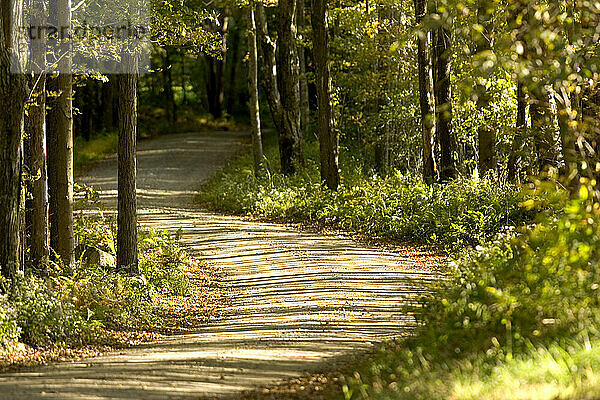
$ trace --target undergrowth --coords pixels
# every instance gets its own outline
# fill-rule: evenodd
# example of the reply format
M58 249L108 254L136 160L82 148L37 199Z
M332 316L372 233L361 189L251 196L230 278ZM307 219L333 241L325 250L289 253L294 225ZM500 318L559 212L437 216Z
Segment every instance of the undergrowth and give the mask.
M552 207L556 202L552 195L542 195L532 185L530 190L520 190L514 185L493 182L487 179L463 178L447 184L425 184L421 178L396 172L383 176L364 173L361 164L354 158L341 158L341 185L337 191L328 191L320 182L317 162L318 156L317 143L308 143L306 150L308 159L304 168L292 177L278 173L278 157L276 145L267 146L265 157L266 170L257 177L253 174L251 154L241 156L215 175L202 188L199 199L203 205L216 210L286 221L311 223L376 237L434 243L453 250L469 245L475 245L491 238L506 227L517 226L532 220L541 209ZM535 200L536 208L525 208L521 204Z
M382 346L378 354L362 363L355 373L345 377L345 399L526 399L593 398L600 395L600 277L600 205L589 197L584 185L580 199L567 202L564 213L558 216L547 216L537 224L498 237L485 246L465 254L453 266L454 276L423 301L424 308L418 316L420 327L413 338Z
M0 280L0 345L16 341L20 341L35 347L55 345L78 346L101 340L106 329L126 331L151 327L159 314L158 295L185 295L189 289L189 281L184 272L186 267L193 262L178 244L178 237L167 232L161 232L142 228L138 237L140 275L127 275L107 266L89 265L82 259L77 259L72 266L67 267L58 262L42 267L30 267L15 281ZM76 219L74 226L77 245L92 246L115 256L116 224L115 218L101 213L92 215L80 214Z
M75 141L74 152L74 162L75 168L79 169L84 168L89 165L102 159L108 155L116 153L118 146L118 136L116 132L104 132L88 140L78 136Z

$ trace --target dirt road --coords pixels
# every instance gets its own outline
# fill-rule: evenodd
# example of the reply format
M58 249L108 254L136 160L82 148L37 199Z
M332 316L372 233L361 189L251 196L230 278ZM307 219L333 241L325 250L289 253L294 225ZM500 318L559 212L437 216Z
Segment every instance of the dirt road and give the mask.
M194 207L193 196L200 184L240 149L242 134L220 132L171 135L140 143L138 153L138 193L141 223L151 226L182 231L182 240L193 255L208 261L219 270L224 284L231 286L233 296L230 303L217 320L201 327L193 334L171 337L164 341L80 362L60 363L23 372L0 375L0 399L56 398L61 399L132 399L207 398L228 396L243 390L273 383L284 378L297 376L306 371L327 367L335 357L351 354L367 348L373 343L398 334L412 326L412 318L404 313L402 305L424 290L424 284L437 277L425 265L429 259L427 254L411 251L405 255L377 250L342 237L329 237L275 224L261 223L205 212ZM114 206L116 189L116 158L109 158L92 169L79 181L103 188L103 197L109 206Z

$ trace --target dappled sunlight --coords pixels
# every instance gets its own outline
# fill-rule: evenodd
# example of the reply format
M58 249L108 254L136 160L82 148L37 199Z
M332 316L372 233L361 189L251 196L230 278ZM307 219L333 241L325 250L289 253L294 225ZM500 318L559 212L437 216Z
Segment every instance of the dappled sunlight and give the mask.
M178 152L176 157L164 150L178 141L193 143L194 134L176 135L140 143L138 181L139 221L146 226L180 233L182 243L192 255L209 263L216 269L221 284L229 288L229 298L216 319L197 328L190 334L176 336L130 350L82 361L45 367L32 373L26 372L0 376L0 392L11 392L17 398L124 398L157 399L228 395L329 366L335 359L366 350L377 342L410 333L415 327L413 312L418 305L416 300L428 290L428 284L440 278L437 269L443 260L439 255L424 249L400 249L399 253L370 247L341 236L324 235L275 224L254 222L235 217L218 215L193 209L193 195L201 180L223 161L219 152L211 150L212 146L229 149L227 154L232 154L238 146L237 135L222 137L220 133L201 135L207 139L198 141L207 151ZM109 209L116 204L116 166L110 159L94 168L82 182L100 187ZM162 165L148 169L148 163Z

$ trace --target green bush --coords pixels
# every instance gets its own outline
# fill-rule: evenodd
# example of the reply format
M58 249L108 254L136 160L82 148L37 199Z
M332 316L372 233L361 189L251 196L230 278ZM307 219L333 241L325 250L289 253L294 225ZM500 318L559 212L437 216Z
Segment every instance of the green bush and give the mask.
M34 346L45 346L55 344L74 346L89 342L97 336L100 328L106 328L127 330L151 325L156 315L157 295L185 295L189 289L189 282L184 271L191 260L178 244L178 237L165 232L142 229L139 235L139 262L140 274L136 276L127 275L95 265L84 265L79 259L69 268L56 264L42 271L30 267L25 275L13 281L0 281L0 344L18 340ZM74 231L77 243L97 247L114 255L114 239L116 231L114 218L101 213L94 216L80 216L76 219Z
M71 299L65 296L64 283L57 279L44 279L32 276L28 276L21 279L13 288L11 299L14 306L18 311L16 321L21 331L20 340L34 346L44 346L56 343L74 345L83 343L89 335L93 333L98 325L84 317Z
M305 168L293 176L287 177L272 171L277 168L276 155L272 148L267 152L267 165L271 168L256 178L251 169L251 156L244 155L216 175L202 188L199 201L213 209L289 221L309 222L349 231L401 240L426 241L445 245L455 250L465 245L474 245L491 238L505 227L519 225L532 220L540 208L550 207L552 199L543 202L540 193L533 191L526 194L514 185L493 182L487 179L459 179L448 184L426 184L419 178L398 173L393 173L383 177L375 175L365 176L356 160L348 159L342 163L342 184L335 193L325 189L320 182L316 159L316 146L313 142L308 149L309 159ZM525 209L520 203L536 199L538 206L534 209Z
M540 384L560 385L566 393L575 393L584 386L588 393L599 393L597 382L600 378L600 295L600 204L588 197L588 191L584 185L579 199L567 202L564 214L544 218L538 224L499 236L488 244L466 254L453 265L454 276L440 284L440 288L424 300L422 309L417 315L420 327L413 338L385 347L354 376L347 377L347 398L506 398L494 392L501 383L505 397L518 386Z
M78 137L75 142L74 157L74 164L76 168L81 168L100 160L109 155L116 152L118 145L118 136L116 132L105 132L88 140Z

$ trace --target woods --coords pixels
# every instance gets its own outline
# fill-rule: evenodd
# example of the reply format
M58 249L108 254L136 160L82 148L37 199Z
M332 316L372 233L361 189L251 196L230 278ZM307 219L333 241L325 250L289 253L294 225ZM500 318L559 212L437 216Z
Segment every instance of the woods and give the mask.
M170 240L147 235L138 220L139 203L155 201L162 207L200 189L190 207L190 221L198 218L197 203L212 210L354 234L382 245L389 242L417 252L421 245L433 248L449 260L439 271L439 286L422 290L424 306L416 312L412 303L403 312L418 328L410 340L390 345L360 368L366 383L350 371L343 379L347 398L411 398L462 397L436 382L461 380L451 366L485 382L494 368L516 370L515 359L538 363L539 349L588 348L600 343L597 287L600 150L600 49L598 45L599 5L589 1L397 0L281 0L277 2L220 0L206 4L194 0L153 2L124 14L142 18L138 26L122 25L128 37L75 36L93 22L116 33L122 5L72 4L71 0L13 0L2 2L0 41L0 262L0 333L6 308L7 337L30 340L35 323L25 321L18 298L31 284L53 299L58 310L67 307L76 326L119 326L98 297L120 292L119 305L132 301L151 314L160 289L189 278L165 272L171 262L189 266ZM197 133L199 138L153 150L157 158L165 151L175 160L191 147L209 164L194 189L174 190L178 179L166 179L150 189L138 175L138 142L174 133ZM104 158L118 168L103 184L116 184L105 192L74 183ZM96 291L82 282L91 268L115 287ZM247 146L230 160L212 147L222 134L223 154L233 153L229 133ZM115 193L116 205L109 211L99 202ZM67 323L60 312L50 313L53 324ZM25 36L47 25L55 29L34 37ZM478 396L497 392L486 381ZM425 387L415 387L409 380L423 375ZM107 262L90 262L88 250ZM395 372L377 376L376 370Z

